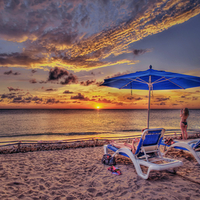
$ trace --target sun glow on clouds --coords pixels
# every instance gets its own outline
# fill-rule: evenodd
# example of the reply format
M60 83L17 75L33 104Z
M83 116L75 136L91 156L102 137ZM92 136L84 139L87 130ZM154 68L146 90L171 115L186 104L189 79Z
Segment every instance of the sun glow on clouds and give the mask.
M28 3L23 0L10 4L0 3L0 9L3 17L6 14L8 20L0 25L1 30L0 37L8 41L23 42L25 49L21 56L16 57L8 55L4 55L4 61L0 60L0 64L7 65L22 65L21 57L26 55L26 61L23 65L25 67L30 66L35 67L51 65L60 65L66 68L70 68L76 71L92 69L112 65L112 63L103 61L113 55L119 55L129 51L129 44L139 40L150 35L158 33L172 26L183 22L200 13L200 10L197 2L191 3L187 1L178 0L174 2L173 0L148 2L140 1L131 1L126 0L122 1L96 2L89 0L84 2L80 1L67 1L63 0L58 4L56 0L39 2L35 1L30 1L33 3ZM119 59L114 65L118 63L125 63L128 61ZM7 13L6 8L14 11ZM40 15L40 20L37 19Z
M146 108L146 93L136 91L134 98L128 95L129 91L122 92L116 89L103 88L99 86L103 79L112 75L109 70L114 66L121 66L121 71L116 71L115 74L119 74L124 72L123 67L138 64L140 61L137 56L150 53L153 49L131 49L130 45L146 37L163 31L175 25L186 21L200 13L200 4L198 0L190 1L185 0L147 1L114 0L106 1L80 0L74 1L70 0L48 0L40 1L34 0L30 1L22 0L16 1L5 1L0 3L0 39L5 41L11 41L20 45L20 49L6 52L0 46L0 71L4 78L0 80L1 85L0 90L0 106L3 105L14 104L18 106L38 106L49 107L54 106L76 108L93 108L97 109L106 108ZM190 94L182 95L181 101L176 97L171 97L170 93L165 95L158 94L152 102L155 106L161 105L166 107L180 104L188 99L198 102L198 97ZM20 73L11 71L7 68L15 67ZM27 70L31 68L36 70L28 73ZM105 72L101 72L101 68L106 68ZM82 72L88 72L87 76ZM8 88L14 89L8 92ZM95 71L89 73L90 69ZM42 74L39 69L43 70Z

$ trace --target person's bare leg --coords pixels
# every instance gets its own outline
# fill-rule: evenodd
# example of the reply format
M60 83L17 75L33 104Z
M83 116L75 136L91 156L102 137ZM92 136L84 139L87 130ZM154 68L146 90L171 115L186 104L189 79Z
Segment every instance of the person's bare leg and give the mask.
M180 126L181 130L182 138L184 141L184 124L181 122Z
M132 148L132 145L128 143L126 143L125 141L124 146L131 148Z
M130 144L125 142L124 145L128 147L132 148L132 145L136 143L138 143L139 139L138 138L134 138L132 141L132 144Z
M137 141L138 140L134 139L132 140L132 144L127 143L125 142L124 144L125 146L130 148L131 151L132 149L132 153L135 153L136 149L135 147L135 143L137 143Z
M118 143L113 140L110 142L111 145L117 148L121 148L125 146L121 143Z
M116 141L112 140L109 142L111 145L115 144L115 142Z
M136 151L135 144L135 142L137 141L133 140L132 143L132 147L131 147L133 155Z
M188 137L187 128L187 124L184 128L185 136L186 141Z
M134 153L136 152L135 143L137 143L137 141L138 140L134 139L133 138L132 143L131 145L127 143L124 143L124 145L130 148L131 148L133 154Z

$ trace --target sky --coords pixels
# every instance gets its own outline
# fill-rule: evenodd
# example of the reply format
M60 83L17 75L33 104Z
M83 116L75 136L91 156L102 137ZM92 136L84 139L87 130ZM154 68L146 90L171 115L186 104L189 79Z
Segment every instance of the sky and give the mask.
M138 90L133 91L106 87L101 85L105 79L119 75L147 70L151 64L153 69L200 76L200 0L194 0L68 0L5 0L0 2L0 109L146 109L148 104L148 91ZM179 109L185 107L192 109L200 109L200 87L189 89L177 90L153 91L151 97L151 109Z

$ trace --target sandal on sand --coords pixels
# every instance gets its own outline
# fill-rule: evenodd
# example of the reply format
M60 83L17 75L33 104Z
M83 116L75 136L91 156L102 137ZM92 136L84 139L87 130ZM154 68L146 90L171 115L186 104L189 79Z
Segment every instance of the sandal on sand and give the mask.
M122 174L120 169L117 168L113 166L109 166L111 167L107 167L109 168L107 169L113 173L111 174L120 175Z

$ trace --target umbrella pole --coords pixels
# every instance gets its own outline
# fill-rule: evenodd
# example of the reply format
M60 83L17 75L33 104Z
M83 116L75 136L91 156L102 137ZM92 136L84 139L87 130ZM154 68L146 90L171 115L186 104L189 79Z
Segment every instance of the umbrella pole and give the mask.
M150 101L151 91L149 87L149 93L148 106L148 113L147 126L148 130L149 128L149 124L150 110Z
M149 76L149 84L148 85L149 89L149 93L148 106L148 114L147 123L147 127L149 130L149 125L150 111L150 105L151 91L151 76Z

